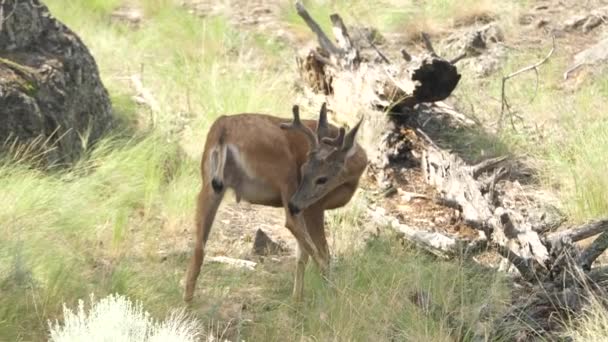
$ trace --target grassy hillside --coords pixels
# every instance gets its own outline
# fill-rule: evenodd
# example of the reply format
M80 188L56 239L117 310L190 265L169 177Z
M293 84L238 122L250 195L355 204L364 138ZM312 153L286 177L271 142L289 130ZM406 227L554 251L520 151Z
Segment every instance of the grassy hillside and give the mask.
M199 18L170 0L135 0L128 2L142 7L145 19L138 30L110 21L110 13L124 2L120 0L46 0L53 14L79 34L95 56L116 111L125 124L89 151L82 161L69 170L46 172L29 167L33 157L18 153L0 162L0 314L0 341L39 341L48 336L48 319L60 318L63 303L72 306L93 292L97 297L116 292L138 300L157 318L182 305L180 283L186 268L195 194L200 184L198 165L207 128L217 115L250 111L289 115L294 76L292 51L260 34L235 29L223 15ZM192 308L210 332L238 341L345 340L467 341L503 310L510 297L507 281L498 273L460 262L441 262L402 244L388 231L365 245L360 240L362 230L370 224L362 219L367 197L361 192L349 206L331 213L328 223L336 261L330 286L321 282L312 266L307 270L304 308L294 308L291 298L293 259L266 262L252 273L214 264L205 265L198 285L202 294ZM499 141L511 152L530 155L541 172L542 185L559 195L564 209L575 222L608 213L608 113L602 110L608 95L606 72L603 68L574 91L561 88L560 78L570 55L560 49L540 71L540 87L533 101L534 75L527 75L509 84L510 98L526 121L542 130L503 130ZM497 16L507 29L508 38L517 41L516 14L529 3L520 0L500 6L488 1L425 0L423 7L409 1L390 0L374 6L356 0L350 8L345 1L308 1L312 14L326 17L334 9L390 32L401 33L427 28L446 31L481 13ZM485 123L499 117L500 75L517 69L547 53L547 44L540 46L524 45L510 54L505 69L482 80L464 77L454 96L463 104L472 105ZM152 112L134 101L130 77L138 74L159 103L160 112ZM282 20L287 28L307 34L290 7L292 2L285 2ZM605 322L605 316L588 316Z

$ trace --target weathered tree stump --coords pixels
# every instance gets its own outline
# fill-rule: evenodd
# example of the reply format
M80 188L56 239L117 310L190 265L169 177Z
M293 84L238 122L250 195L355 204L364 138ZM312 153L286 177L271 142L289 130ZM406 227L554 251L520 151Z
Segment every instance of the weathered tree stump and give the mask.
M461 76L452 62L436 55L428 36L422 35L426 45L426 52L419 56L412 56L402 49L403 60L391 61L371 42L370 43L380 57L375 60L365 60L360 52L361 47L354 44L342 19L337 13L330 16L336 43L333 42L310 15L301 2L296 1L296 11L316 36L319 46L296 58L301 78L307 89L309 97L321 95L334 115L333 120L351 125L358 120L352 113L355 107L358 111L371 112L380 115L387 111L398 112L405 108L410 108L419 103L440 101L448 97L456 87Z

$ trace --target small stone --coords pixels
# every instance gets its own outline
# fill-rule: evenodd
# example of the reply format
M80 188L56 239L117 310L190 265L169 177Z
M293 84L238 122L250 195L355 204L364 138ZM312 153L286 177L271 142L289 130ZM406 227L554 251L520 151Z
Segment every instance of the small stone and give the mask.
M541 18L536 22L535 27L537 28L541 28L547 25L550 21L544 18Z
M261 256L274 255L279 254L285 251L284 247L278 243L273 241L262 229L257 229L252 250L253 254Z

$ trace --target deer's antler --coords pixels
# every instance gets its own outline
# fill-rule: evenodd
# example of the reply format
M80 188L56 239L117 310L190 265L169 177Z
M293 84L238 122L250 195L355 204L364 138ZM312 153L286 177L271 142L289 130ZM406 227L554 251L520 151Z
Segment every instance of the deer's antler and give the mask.
M319 117L317 125L317 130L316 130L318 141L322 141L325 138L329 136L329 127L327 117L327 111L326 102L323 102L323 103L320 110Z
M334 138L332 138L326 137L322 138L322 142L328 145L333 146L339 149L341 149L342 146L344 141L345 135L345 129L342 127L340 127L338 136Z
M294 105L292 109L293 115L293 121L290 123L284 123L280 124L281 129L297 129L304 133L308 139L311 145L311 149L317 149L319 142L314 132L308 127L302 124L299 114L299 105Z

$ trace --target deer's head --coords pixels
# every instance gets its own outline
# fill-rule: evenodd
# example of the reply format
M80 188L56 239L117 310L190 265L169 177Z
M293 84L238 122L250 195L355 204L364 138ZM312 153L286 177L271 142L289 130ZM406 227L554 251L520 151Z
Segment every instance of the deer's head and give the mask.
M301 176L299 185L289 202L290 214L295 215L319 200L331 191L344 183L345 162L355 151L355 138L361 123L362 119L347 133L344 128L340 128L338 137L329 137L329 128L327 118L326 104L324 102L320 111L316 132L301 123L299 115L299 109L298 105L293 105L293 123L280 124L282 129L297 129L306 135L310 144L310 148L306 162L301 167Z

